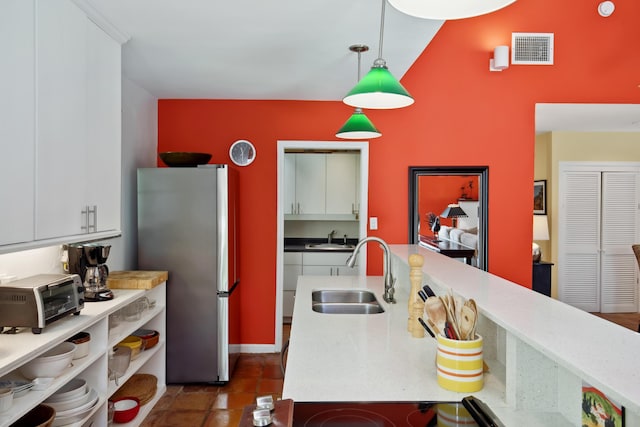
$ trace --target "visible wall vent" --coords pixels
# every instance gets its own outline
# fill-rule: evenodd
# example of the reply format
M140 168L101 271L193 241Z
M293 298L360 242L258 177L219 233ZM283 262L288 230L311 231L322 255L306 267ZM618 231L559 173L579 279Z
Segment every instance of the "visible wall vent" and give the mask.
M554 59L553 53L554 37L554 33L512 33L512 52L511 65L553 65Z

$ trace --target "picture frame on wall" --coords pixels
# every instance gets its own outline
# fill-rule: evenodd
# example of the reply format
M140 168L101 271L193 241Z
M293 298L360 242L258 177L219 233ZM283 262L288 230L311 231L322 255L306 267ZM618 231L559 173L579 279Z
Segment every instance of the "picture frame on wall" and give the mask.
M546 192L546 180L534 180L533 205L533 213L536 215L547 215L547 205L546 201L547 197Z

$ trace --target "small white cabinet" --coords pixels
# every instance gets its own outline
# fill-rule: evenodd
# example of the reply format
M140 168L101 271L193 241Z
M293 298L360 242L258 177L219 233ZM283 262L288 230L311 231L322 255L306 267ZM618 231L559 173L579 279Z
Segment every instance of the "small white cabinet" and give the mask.
M296 289L299 276L304 275L341 276L354 275L358 275L359 271L358 263L352 268L346 266L346 261L351 254L350 252L336 252L332 253L314 252L285 252L284 257L283 280L283 318L292 318Z
M284 174L285 183L284 210L287 219L328 219L332 217L343 220L354 219L353 215L357 214L359 201L359 154L351 153L285 153Z
M302 252L286 252L284 255L283 282L283 317L291 317L293 314L293 308L298 277L302 274Z
M337 276L356 275L359 273L357 263L353 268L347 267L346 262L351 253L339 252L341 253L334 253L308 252L303 254L303 260L302 275L318 275Z
M44 390L31 390L22 397L15 399L10 410L0 413L0 427L9 426L75 377L85 379L88 385L99 394L99 402L85 419L72 425L77 426L91 425L95 427L107 427L107 400L126 380L136 373L146 373L154 375L157 379L157 392L151 401L141 407L140 412L133 421L122 426L139 426L166 390L165 368L166 364L165 339L166 335L166 281L147 291L139 290L114 290L115 298L110 301L87 303L79 316L71 315L46 326L41 334L32 334L29 328L21 328L20 332L14 335L0 334L0 347L3 351L0 360L0 378L11 378L20 379L19 367L81 331L87 331L91 335L89 355L76 360ZM160 342L152 348L144 351L131 363L124 376L119 379L118 384L108 378L108 350L134 331L140 328L157 330L160 334ZM127 321L116 315L121 309L143 297L156 302L154 307L144 311L139 320Z
M35 236L37 240L120 229L120 45L101 30L70 0L47 0L36 2L37 29L36 46L37 66L36 70L37 98L36 125L37 129L36 152L36 209Z
M0 4L0 47L3 57L3 62L0 68L0 110L0 158L4 159L0 174L0 199L3 207L0 211L0 222L3 226L0 232L0 245L14 244L33 240L34 188L35 165L33 161L35 149L35 130L33 124L35 109L35 93L34 80L35 58L33 50L35 33L33 1L17 0L3 0Z

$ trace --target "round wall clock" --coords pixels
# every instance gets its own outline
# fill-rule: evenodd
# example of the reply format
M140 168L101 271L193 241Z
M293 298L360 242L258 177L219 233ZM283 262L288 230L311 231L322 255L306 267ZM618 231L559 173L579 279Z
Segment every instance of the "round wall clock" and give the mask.
M255 148L252 143L246 140L238 140L231 145L229 152L230 157L233 162L237 165L242 166L246 166L250 164L254 161L256 156L256 152Z

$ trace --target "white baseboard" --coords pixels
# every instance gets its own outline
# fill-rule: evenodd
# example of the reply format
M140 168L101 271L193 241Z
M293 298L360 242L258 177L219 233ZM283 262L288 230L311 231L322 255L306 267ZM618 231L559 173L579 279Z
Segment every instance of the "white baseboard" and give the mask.
M235 344L229 346L231 354L232 353L279 353L281 349L276 349L275 344Z

